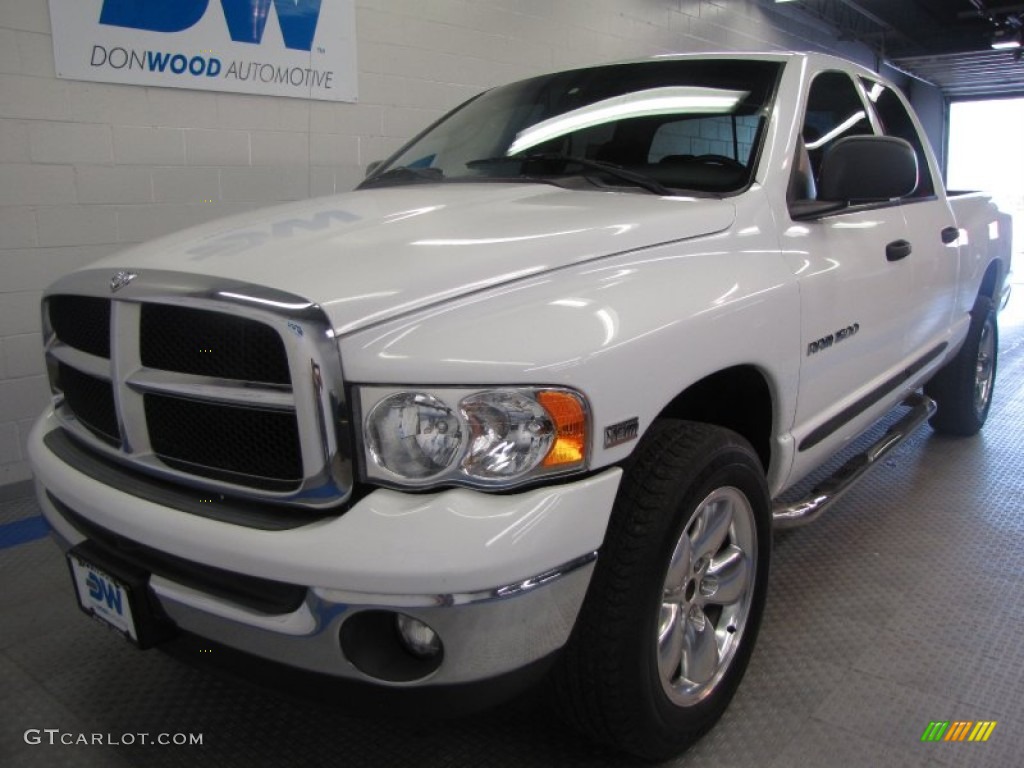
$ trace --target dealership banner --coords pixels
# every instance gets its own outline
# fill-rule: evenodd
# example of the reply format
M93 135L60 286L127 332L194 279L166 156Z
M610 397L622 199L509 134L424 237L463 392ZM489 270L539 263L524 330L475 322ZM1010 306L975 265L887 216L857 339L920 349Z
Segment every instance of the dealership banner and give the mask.
M55 61L58 77L70 79L284 96L339 101L357 100L354 0L50 0Z

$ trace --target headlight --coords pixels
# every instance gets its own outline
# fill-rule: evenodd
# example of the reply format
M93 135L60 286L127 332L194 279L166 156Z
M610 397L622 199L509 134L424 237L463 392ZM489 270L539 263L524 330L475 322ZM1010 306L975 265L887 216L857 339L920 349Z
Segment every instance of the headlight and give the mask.
M462 466L467 473L486 478L515 478L536 467L549 451L554 441L556 427L552 419L539 402L518 392L502 392L498 391L473 395L462 400L460 410L468 425L470 441Z
M480 390L437 389L414 391L367 387L360 389L360 402L364 414L363 438L367 479L411 487L450 484L503 488L544 475L584 470L588 456L589 409L583 396L571 390L558 388L525 388Z
M444 471L451 463L462 442L462 432L457 417L445 404L433 396L421 393L400 393L379 401L368 416L366 437L369 450L377 465L400 476L412 479L430 478Z

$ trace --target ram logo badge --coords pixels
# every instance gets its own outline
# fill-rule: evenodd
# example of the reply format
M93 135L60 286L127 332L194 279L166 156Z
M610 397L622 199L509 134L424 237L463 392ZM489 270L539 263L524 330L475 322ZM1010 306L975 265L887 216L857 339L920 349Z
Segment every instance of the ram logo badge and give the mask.
M122 270L117 272L111 277L109 285L111 292L117 292L126 286L136 278L138 277L137 273Z

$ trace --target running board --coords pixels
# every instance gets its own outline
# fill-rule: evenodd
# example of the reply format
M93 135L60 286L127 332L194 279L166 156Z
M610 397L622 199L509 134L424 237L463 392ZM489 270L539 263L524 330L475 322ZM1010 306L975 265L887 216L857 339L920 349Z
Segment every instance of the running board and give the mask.
M776 505L773 509L773 524L776 529L794 528L812 522L842 497L848 490L893 449L909 437L930 418L937 408L935 402L923 394L916 392L907 397L901 404L912 409L889 428L880 440L863 452L854 456L845 463L831 476L816 486L807 497L795 503Z

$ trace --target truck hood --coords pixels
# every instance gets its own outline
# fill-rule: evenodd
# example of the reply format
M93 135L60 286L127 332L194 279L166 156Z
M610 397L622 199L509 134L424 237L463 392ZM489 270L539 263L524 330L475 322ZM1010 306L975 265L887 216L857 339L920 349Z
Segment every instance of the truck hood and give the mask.
M276 207L212 222L124 251L93 266L135 270L144 278L146 269L170 270L273 286L322 305L338 334L351 332L392 317L470 293L608 255L716 233L729 228L735 217L734 205L727 200L653 196L644 194L569 190L542 184L502 183L470 184L459 183L404 186L360 191Z

